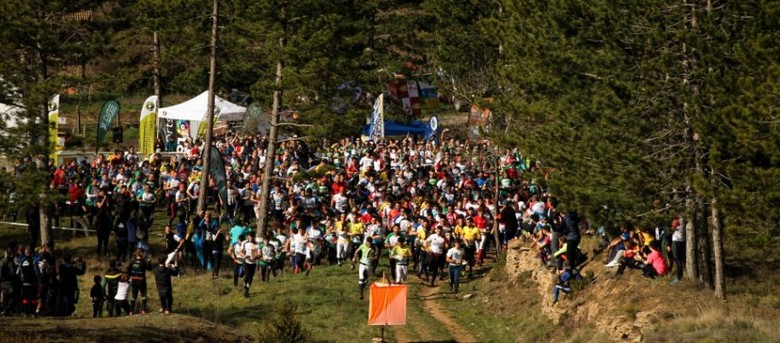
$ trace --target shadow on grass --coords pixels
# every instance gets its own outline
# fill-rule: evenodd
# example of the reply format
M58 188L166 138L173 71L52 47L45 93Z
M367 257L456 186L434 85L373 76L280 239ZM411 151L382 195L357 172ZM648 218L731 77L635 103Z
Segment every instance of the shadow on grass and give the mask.
M228 307L216 309L214 307L204 308L188 308L184 307L179 310L181 313L206 320L230 326L237 327L242 324L254 322L257 323L262 323L264 319L270 318L269 313L273 309L266 304L257 304L257 306L251 307L239 307L232 305ZM251 304L252 296L246 300Z
M110 342L114 341L131 342L179 342L196 341L219 342L240 342L249 341L249 337L240 337L223 329L219 330L210 325L201 323L192 323L184 324L179 321L188 319L178 316L168 316L164 318L152 316L137 316L132 318L123 317L117 318L87 319L57 318L41 318L33 320L14 318L5 318L0 321L0 325L8 329L0 332L0 341L7 342ZM138 323L143 320L153 323ZM44 325L38 321L45 321ZM157 323L157 320L165 324Z

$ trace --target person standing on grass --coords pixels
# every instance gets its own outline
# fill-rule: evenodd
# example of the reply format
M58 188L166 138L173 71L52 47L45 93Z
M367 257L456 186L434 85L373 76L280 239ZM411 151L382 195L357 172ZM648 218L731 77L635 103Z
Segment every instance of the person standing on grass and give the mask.
M115 238L117 255L116 260L123 262L127 259L129 243L128 234L128 227L127 229L128 220L117 220L115 224L114 229Z
M252 283L256 268L256 261L258 253L257 250L257 245L255 242L255 233L249 233L246 240L242 244L241 249L239 249L240 255L244 261L243 265L244 279L244 297L249 298L249 289Z
M116 261L113 260L109 262L109 268L105 274L103 278L103 285L102 290L105 295L105 298L107 302L107 313L109 317L114 316L115 310L115 305L119 311L119 306L114 298L116 297L119 283L122 273L118 269L116 265Z
M21 313L26 316L34 314L35 301L37 293L37 276L35 272L34 258L32 254L32 249L28 247L25 250L23 255L19 257L18 264L18 270L19 280L21 283Z
M393 225L392 232L388 234L384 242L384 247L390 251L389 258L389 262L391 274L390 277L392 280L397 279L396 269L396 264L397 262L392 252L397 245L399 238L403 237L400 232L400 225ZM377 250L377 260L373 268L372 273L376 275L376 269L379 263L379 257L381 257L382 250L380 249L381 244L377 244L374 240L375 247Z
M210 246L210 250L211 258L213 262L212 269L212 279L218 279L220 271L224 253L224 249L225 235L222 231L222 227L218 225L215 232L212 235L212 240Z
M5 316L11 314L15 303L14 284L16 277L15 273L16 269L15 262L18 246L17 242L10 242L7 247L4 258L0 262L0 305L2 305L0 316Z
M163 240L164 242L164 252L166 256L166 265L175 264L177 260L176 257L180 243L175 239L175 234L170 226L166 225L164 228Z
M55 261L54 256L49 252L49 248L45 245L40 247L39 253L34 260L34 264L36 275L38 279L37 299L38 303L35 312L37 316L43 311L50 311L54 308L50 305L52 297L49 296L52 286L56 280Z
M125 256L129 261L133 257L138 244L138 225L137 223L138 211L134 209L131 211L127 221L127 250L125 254L121 256L121 259L118 258L118 263L125 264Z
M150 183L144 183L142 186L142 190L140 190L136 196L136 200L139 205L139 209L141 213L139 220L140 225L142 229L149 230L153 223L153 216L157 200L155 193L151 189Z
M102 317L103 311L103 305L105 298L105 294L101 285L102 277L96 274L93 279L94 284L90 291L90 296L93 307L93 318L97 318Z
M308 276L313 267L312 264L312 244L304 230L303 226L299 226L298 230L298 234L294 235L292 239L293 239L295 258L294 275L304 270L305 276Z
M162 313L168 314L172 311L173 299L171 277L178 275L178 270L175 266L171 267L166 264L166 256L159 256L157 260L158 264L154 269L155 279L161 305L159 312Z
M377 257L380 258L382 254L383 247L385 247L386 243L384 239L384 229L377 216L371 216L371 223L366 229L366 237L371 237L375 248ZM379 265L378 260L373 267L372 273L376 275L376 269ZM391 267L394 274L394 269L392 265ZM392 258L390 263L393 264ZM392 246L387 247L392 249ZM395 231L397 235L397 231L393 230Z
M473 277L473 267L475 263L475 255L477 248L477 242L481 240L482 232L473 224L473 219L469 217L466 225L462 228L463 233L461 238L464 244L465 259L468 263L468 277L471 278Z
M59 314L63 316L69 316L74 313L76 309L75 305L78 300L78 276L86 274L86 265L82 258L78 257L74 260L71 256L65 255L63 262L59 267L60 304L60 310Z
M489 248L490 241L492 240L492 235L490 235L490 230L488 227L490 223L489 218L484 212L484 208L478 206L476 215L472 217L474 224L479 230L481 234L481 240L478 247L477 254L477 263L480 267L483 265L486 252ZM500 241L495 243L500 244Z
M103 257L108 255L108 242L112 228L112 224L110 206L106 192L104 188L101 188L96 199L96 205L97 214L94 225L97 232L97 255Z
M215 235L219 229L219 221L212 217L211 212L206 212L202 220L198 225L199 230L198 231L203 240L204 268L213 270L214 266L216 263L212 248Z
M287 236L283 235L283 230L281 227L276 230L277 234L272 233L272 239L271 243L276 246L275 247L276 256L273 260L272 274L275 278L279 274L284 274L284 264L286 260L286 253L284 248L285 244L288 241Z
M446 257L446 262L449 263L449 284L450 290L456 297L458 292L460 275L463 263L463 257L466 255L461 247L461 240L455 240L454 247L450 248L447 252Z
M672 241L671 250L674 264L676 265L676 273L674 279L669 283L676 284L683 278L683 270L685 266L685 251L686 247L685 236L685 230L679 217L676 217L672 222L671 226L672 234Z
M123 309L128 316L133 314L130 304L128 302L128 296L130 288L130 281L129 274L123 273L118 280L117 285L117 289L116 293L114 297L114 311L113 316L120 317Z
M130 276L130 282L132 294L132 299L130 302L130 314L132 315L136 313L136 306L138 293L141 292L141 302L140 313L144 315L147 311L147 292L146 271L150 271L152 268L150 261L145 259L144 256L145 250L140 248L136 250L135 256L128 266L127 271Z
M409 260L412 255L411 249L406 245L406 240L404 236L399 236L397 239L397 244L393 248L391 252L391 260L395 260L395 282L399 284L406 283L407 279L408 271L408 264Z
M359 261L360 265L358 271L360 300L364 300L364 290L369 281L369 274L371 270L371 265L375 260L375 251L373 246L371 237L366 237L363 244L356 250L352 259L353 266L359 255L360 259Z
M432 276L430 286L435 287L435 281L439 273L439 269L442 267L444 260L444 251L446 243L445 239L441 235L441 226L436 226L434 233L426 239L425 243L428 249L428 268Z
M267 233L263 238L259 248L261 253L260 261L258 261L261 272L261 279L264 283L270 281L271 270L272 270L275 257L276 257L276 249L275 245L271 244L271 234Z
M233 274L233 279L234 287L237 287L238 283L238 279L243 276L243 269L244 259L243 254L241 251L243 244L245 240L245 234L237 235L237 238L234 243L232 241L228 249L228 253L231 255L233 262L234 267Z

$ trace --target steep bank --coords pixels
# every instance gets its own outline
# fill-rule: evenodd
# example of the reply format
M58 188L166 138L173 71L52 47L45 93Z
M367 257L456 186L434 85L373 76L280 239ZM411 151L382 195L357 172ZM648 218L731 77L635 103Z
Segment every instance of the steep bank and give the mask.
M508 249L506 268L510 278L529 278L534 281L537 291L541 298L541 312L558 327L577 328L591 327L613 341L622 341L641 342L647 332L660 322L673 319L676 305L661 300L668 299L659 288L667 289L666 279L652 280L642 278L637 271L628 271L624 276L617 278L613 277L614 269L607 271L599 261L593 261L582 267L583 276L593 272L594 281L584 289L561 298L558 304L553 304L552 293L556 280L556 275L547 268L542 267L536 255L536 251L528 248L531 244L527 242L513 241Z

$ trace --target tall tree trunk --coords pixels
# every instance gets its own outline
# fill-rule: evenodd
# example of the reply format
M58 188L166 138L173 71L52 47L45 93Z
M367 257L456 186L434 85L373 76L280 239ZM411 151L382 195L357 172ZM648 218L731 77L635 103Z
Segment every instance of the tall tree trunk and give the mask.
M197 206L197 212L200 213L206 209L205 199L209 185L210 173L211 144L213 131L215 108L215 87L217 67L216 54L218 35L218 17L219 13L218 0L213 0L211 50L210 67L208 105L208 111L206 121L207 128L205 134L205 142L202 154L204 172L202 176ZM227 201L227 199L222 199L222 201Z
M263 238L266 234L268 222L268 203L270 195L270 185L274 164L276 148L276 141L278 133L279 110L281 105L283 68L284 62L284 49L285 43L284 38L279 38L280 54L277 61L275 87L272 110L268 145L266 151L266 160L264 168L264 176L262 181L260 206L261 210L258 220L258 231Z
M493 226L495 243L496 247L496 251L497 259L501 257L502 247L499 230L499 224L498 220L500 207L499 201L500 197L500 174L501 170L500 163L500 158L498 154L498 150L496 150L496 156L494 156L495 170L496 175L494 191L495 191L494 198Z
M39 214L40 222L40 246L47 246L53 248L54 244L51 227L51 220L47 206L40 206ZM49 229L43 229L47 227Z
M711 217L710 217L712 232L712 247L714 266L714 289L715 297L721 299L725 299L725 278L723 268L724 255L723 254L723 238L722 218L719 211L718 199L714 196L711 200Z
M50 180L49 175L44 176L46 183L40 186L43 188L40 196L40 208L39 212L41 221L40 224L40 231L41 245L53 246L52 227L47 202L47 193ZM33 144L41 144L46 147L41 158L42 163L41 168L42 173L48 173L49 153L50 149L57 148L52 146L49 135L48 103L49 99L47 95L41 101L39 108L39 114L43 129L40 136L36 138L40 141ZM45 83L48 77L48 66L46 57L43 51L43 46L38 42L36 54L38 66L37 71L37 83L41 84Z
M698 261L696 251L696 242L697 238L694 226L695 210L694 206L693 195L690 191L690 187L688 187L687 198L685 202L686 210L685 232L686 242L686 258L685 271L688 278L692 280L698 279Z
M694 219L694 223L697 239L696 251L697 255L699 271L699 281L707 287L713 289L711 255L711 248L708 229L709 227L707 217L708 207L704 202L701 196L697 193L696 198L696 214Z

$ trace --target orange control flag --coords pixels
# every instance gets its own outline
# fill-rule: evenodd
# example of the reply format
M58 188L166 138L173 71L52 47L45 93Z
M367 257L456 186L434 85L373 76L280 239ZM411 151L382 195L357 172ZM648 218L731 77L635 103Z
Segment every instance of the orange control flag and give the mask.
M370 299L368 325L406 325L406 310L408 289L408 285L402 285L382 283L377 282L371 285L370 292Z

